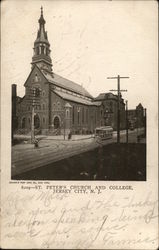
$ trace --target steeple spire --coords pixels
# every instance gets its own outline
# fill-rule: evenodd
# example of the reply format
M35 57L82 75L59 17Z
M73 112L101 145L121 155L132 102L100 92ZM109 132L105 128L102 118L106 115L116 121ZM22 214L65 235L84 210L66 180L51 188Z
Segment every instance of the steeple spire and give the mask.
M39 20L38 19L39 25L39 29L37 33L37 37L34 43L34 54L32 58L32 65L36 63L36 65L42 69L44 69L50 72L52 72L52 61L50 55L51 50L50 49L50 45L48 39L47 33L45 30L45 20L43 16L43 8L41 5L41 14ZM44 63L41 63L42 62Z
M41 5L41 17L43 14L43 7Z
M43 7L41 5L41 15L39 20L39 24L42 25L46 24L45 23L45 21L43 17Z

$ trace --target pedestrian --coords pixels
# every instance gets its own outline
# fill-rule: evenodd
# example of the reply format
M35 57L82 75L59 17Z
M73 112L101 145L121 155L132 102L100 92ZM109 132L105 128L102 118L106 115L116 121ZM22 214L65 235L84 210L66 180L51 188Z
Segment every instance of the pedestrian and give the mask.
M34 141L34 148L38 148L39 146L39 141L36 137Z
M68 135L68 140L70 140L72 136L71 130Z

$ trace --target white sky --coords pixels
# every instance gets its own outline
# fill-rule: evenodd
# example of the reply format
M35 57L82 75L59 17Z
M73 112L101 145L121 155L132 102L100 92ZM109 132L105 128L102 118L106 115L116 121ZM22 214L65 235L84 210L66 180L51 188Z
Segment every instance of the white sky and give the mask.
M157 1L63 1L45 1L35 0L29 1L11 0L2 2L2 62L5 72L4 71L5 82L9 85L16 83L18 88L18 95L23 96L24 92L24 87L23 85L29 74L31 69L31 61L33 53L33 44L36 38L38 27L38 20L40 16L40 7L43 6L44 16L46 23L45 27L48 33L48 38L51 45L51 54L54 72L75 82L82 85L95 97L100 93L107 92L111 89L116 89L117 85L117 80L108 80L107 77L120 75L130 77L130 79L121 80L121 88L129 90L122 96L128 100L129 108L135 108L140 101L146 108L148 103L157 90L157 81L158 69L157 65L158 45L157 38L158 34L157 25Z

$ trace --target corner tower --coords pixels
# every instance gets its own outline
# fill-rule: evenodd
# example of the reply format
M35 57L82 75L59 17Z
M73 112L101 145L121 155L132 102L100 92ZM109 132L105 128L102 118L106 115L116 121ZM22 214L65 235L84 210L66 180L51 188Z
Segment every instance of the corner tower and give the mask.
M43 9L41 6L41 15L38 21L39 23L39 29L37 33L37 37L34 43L34 49L33 47L34 54L32 58L32 67L36 64L39 68L44 70L52 74L52 61L50 55L51 50L50 49L50 45L48 40L47 33L45 30L45 21L43 15Z

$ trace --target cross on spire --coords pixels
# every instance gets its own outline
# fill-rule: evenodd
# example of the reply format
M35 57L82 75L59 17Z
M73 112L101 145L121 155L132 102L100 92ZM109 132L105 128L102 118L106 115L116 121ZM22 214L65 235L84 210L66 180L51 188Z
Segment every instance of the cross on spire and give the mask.
M41 5L41 15L43 15L43 7Z
M42 25L46 24L45 23L45 21L43 17L43 7L41 5L41 15L39 20L39 24Z

